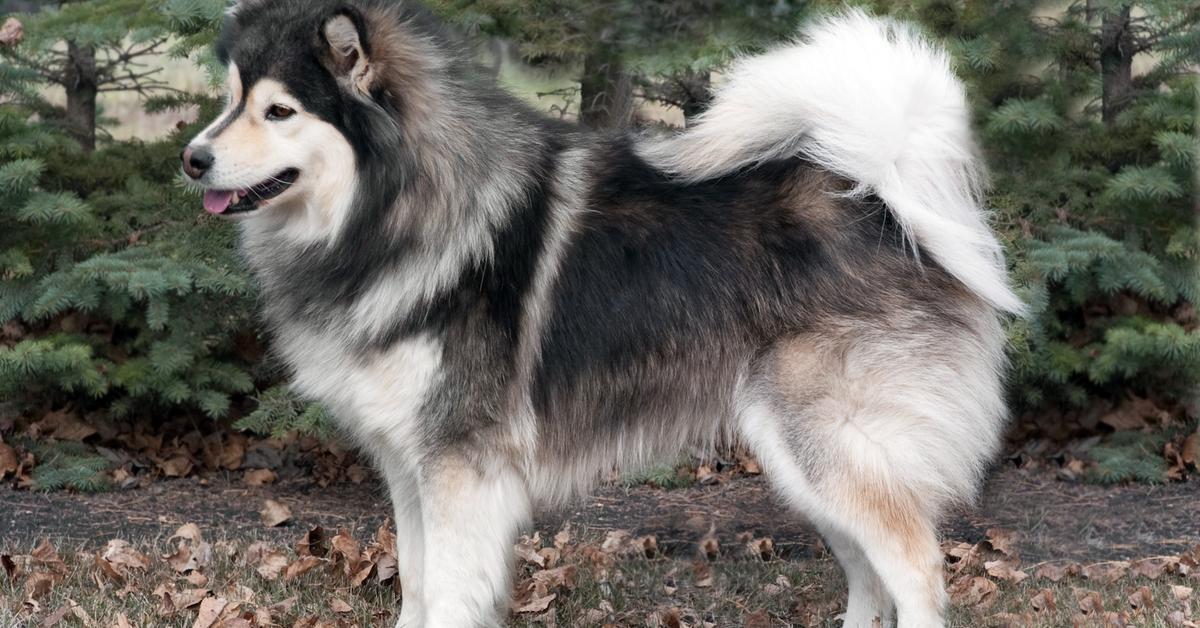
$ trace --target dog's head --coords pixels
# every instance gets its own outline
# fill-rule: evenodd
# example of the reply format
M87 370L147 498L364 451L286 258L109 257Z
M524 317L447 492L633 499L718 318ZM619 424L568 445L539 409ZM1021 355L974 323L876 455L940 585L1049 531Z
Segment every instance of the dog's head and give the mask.
M224 113L188 144L182 155L184 174L205 190L204 208L213 215L273 215L282 220L300 217L323 233L340 222L362 183L361 163L392 159L395 152L380 144L402 142L401 117L420 111L420 94L429 92L437 44L411 10L398 3L375 0L242 0L229 11L217 47L218 58L228 67L228 103Z

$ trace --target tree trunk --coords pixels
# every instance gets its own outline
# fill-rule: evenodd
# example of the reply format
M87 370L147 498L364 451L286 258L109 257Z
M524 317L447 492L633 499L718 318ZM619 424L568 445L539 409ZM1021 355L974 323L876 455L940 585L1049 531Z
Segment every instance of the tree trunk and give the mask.
M615 55L601 51L594 51L585 58L581 87L580 122L584 125L594 129L607 129L628 127L631 123L633 116L633 88L631 79L624 71L623 66Z
M72 41L68 45L68 61L64 78L64 86L67 98L66 115L67 130L73 138L77 140L86 153L94 152L96 145L96 130L98 79L95 51L93 46L81 46Z
M1100 48L1100 61L1102 77L1102 119L1106 125L1112 126L1120 113L1127 107L1134 93L1132 71L1135 52L1131 23L1131 5L1125 5L1119 9L1105 11L1101 19Z

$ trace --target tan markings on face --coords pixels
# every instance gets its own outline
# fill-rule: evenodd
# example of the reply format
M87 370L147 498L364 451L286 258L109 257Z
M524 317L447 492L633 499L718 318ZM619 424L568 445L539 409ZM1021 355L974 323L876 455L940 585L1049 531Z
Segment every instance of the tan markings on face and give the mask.
M346 213L356 185L356 157L348 141L334 126L305 110L302 104L280 81L263 78L249 87L240 111L242 85L240 74L230 69L231 111L239 111L235 120L220 118L211 128L218 132L209 142L215 161L208 180L209 186L218 189L239 190L256 186L289 169L300 171L298 181L286 192L266 204L274 210L282 207L299 208L289 220L288 228L302 239L323 237L336 230ZM268 118L268 111L275 106L283 106L295 112L290 118L276 120Z
M223 160L231 160L249 171L259 172L262 176L247 185L253 185L290 167L297 167L285 163L288 153L284 152L289 139L294 138L305 124L304 115L298 101L290 95L281 83L270 79L263 79L254 84L246 97L244 110L211 142L219 167ZM297 112L291 119L274 121L266 119L268 109L276 105L283 105ZM261 172L261 167L272 164L266 173Z

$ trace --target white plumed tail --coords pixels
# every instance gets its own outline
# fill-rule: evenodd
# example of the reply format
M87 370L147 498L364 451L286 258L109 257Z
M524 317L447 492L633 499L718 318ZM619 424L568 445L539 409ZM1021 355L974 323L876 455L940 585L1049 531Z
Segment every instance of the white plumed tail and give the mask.
M683 179L695 181L721 176L757 163L802 154L828 170L857 183L856 194L875 194L887 204L906 234L967 287L999 310L1020 314L1024 306L1008 285L1003 253L979 205L985 174L977 157L964 89L953 73L947 53L928 42L908 24L851 11L813 24L797 44L737 62L716 95L712 106L687 133L644 147L643 154L655 165Z

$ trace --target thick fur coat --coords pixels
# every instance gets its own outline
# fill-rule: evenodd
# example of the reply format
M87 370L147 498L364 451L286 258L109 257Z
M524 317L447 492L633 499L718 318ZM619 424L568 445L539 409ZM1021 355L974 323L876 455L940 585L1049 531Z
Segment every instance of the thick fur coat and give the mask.
M738 63L696 128L668 137L593 132L544 118L485 79L432 17L410 3L387 0L244 0L229 13L217 50L230 72L230 106L184 153L185 172L206 190L205 208L240 221L244 256L260 282L265 321L298 391L325 404L379 465L395 503L403 596L400 627L497 626L508 594L511 542L535 504L570 499L610 469L670 457L683 447L739 438L756 452L782 497L821 529L846 571L851 591L845 625L941 626L945 601L935 524L946 504L970 498L997 445L1004 418L1002 314L1022 308L1007 284L1001 250L978 205L981 182L963 91L944 54L904 24L852 12L814 24L793 44Z

